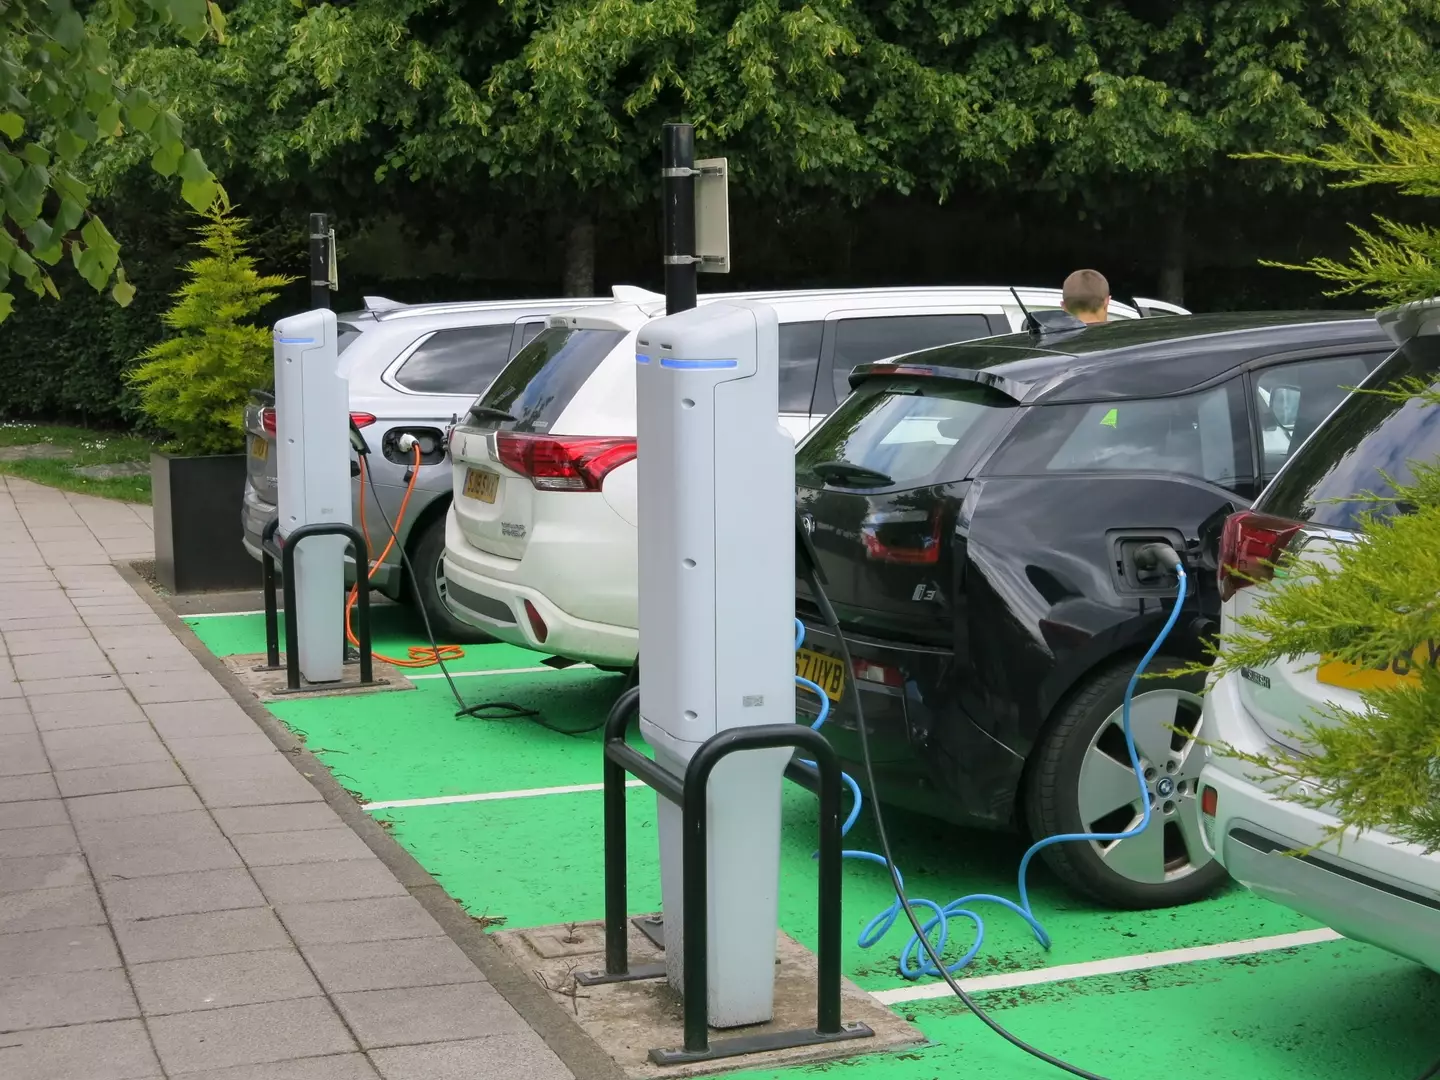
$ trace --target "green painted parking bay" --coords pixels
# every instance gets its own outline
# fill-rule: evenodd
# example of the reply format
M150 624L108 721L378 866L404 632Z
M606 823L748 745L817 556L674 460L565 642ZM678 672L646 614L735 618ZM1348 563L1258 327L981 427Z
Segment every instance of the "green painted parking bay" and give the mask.
M1141 955L1239 942L1236 951L1273 948L1273 939L1317 929L1297 914L1232 887L1206 903L1156 912L1115 912L1078 899L1039 867L1032 876L1033 907L1055 941L1046 953L1017 916L993 905L976 905L987 926L984 947L962 979L1013 973L1024 985L984 993L982 999L1025 1038L1114 1080L1139 1080L1155 1074L1408 1080L1438 1051L1421 1033L1440 1000L1440 978L1365 945L1330 940L1294 948L1051 981L1045 969L1104 961L1133 968ZM382 804L371 811L471 914L510 928L600 919L602 910L601 733L566 736L524 719L459 719L445 680L434 667L418 671L414 692L283 701L269 706L364 803ZM895 1000L916 985L899 976L894 959L910 935L900 924L870 951L855 944L865 923L893 899L884 870L875 864L846 861L844 878L843 965L846 975L916 1021L935 1046L824 1066L824 1072L864 1080L929 1080L939 1076L1012 1077L1060 1075L1009 1048L950 999ZM554 727L577 731L602 719L624 680L589 668L537 671L539 655L504 645L474 646L450 666L468 703L501 701L536 710ZM910 893L945 903L965 893L990 892L1012 897L1022 844L1017 838L972 832L891 810L886 816ZM815 946L815 799L791 784L784 795L781 926L804 945ZM629 792L631 912L659 909L654 794L637 788ZM191 619L206 645L221 654L263 652L263 621L257 615ZM383 607L376 612L377 649L401 657L418 637L404 611ZM847 839L847 848L877 848L868 811ZM956 918L947 954L958 957L973 939L970 921ZM788 1080L810 1073L800 1069L742 1074Z

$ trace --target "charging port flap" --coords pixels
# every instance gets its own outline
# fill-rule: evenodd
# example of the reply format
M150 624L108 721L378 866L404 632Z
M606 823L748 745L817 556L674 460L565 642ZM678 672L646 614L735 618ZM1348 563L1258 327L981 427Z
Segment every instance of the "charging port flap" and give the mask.
M1145 560L1136 558L1142 549L1152 544L1167 544L1183 557L1187 549L1186 541L1178 530L1166 528L1110 530L1106 535L1112 579L1117 592L1124 596L1167 597L1175 595L1178 585L1176 575L1161 567L1145 567Z

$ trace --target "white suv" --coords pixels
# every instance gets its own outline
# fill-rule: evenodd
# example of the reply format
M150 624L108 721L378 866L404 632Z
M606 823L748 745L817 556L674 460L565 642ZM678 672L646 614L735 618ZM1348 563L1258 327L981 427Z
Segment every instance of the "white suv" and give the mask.
M635 355L637 332L664 311L664 297L649 293L634 300L549 317L547 329L513 359L450 436L455 491L446 526L446 603L456 618L511 643L604 668L629 669L638 649ZM800 440L847 395L849 370L860 364L947 343L1019 331L1024 320L1019 301L1004 287L947 287L739 294L773 305L780 321L780 421ZM1171 305L1137 299L1142 311L1112 301L1111 318L1187 313ZM1059 308L1059 290L1021 289L1018 294L1028 310Z
M1285 782L1218 750L1210 750L1200 778L1201 824L1206 847L1236 880L1260 895L1305 914L1354 939L1376 945L1440 971L1440 857L1377 830L1321 844L1339 822L1332 814L1277 797ZM1407 461L1440 459L1440 407L1373 394L1352 394L1330 414L1327 405L1307 411L1305 387L1300 388L1294 439L1304 441L1249 510L1227 520L1221 552L1222 633L1234 630L1236 618L1253 610L1263 590L1284 586L1271 568L1287 552L1303 560L1331 561L1337 545L1356 543L1360 515L1378 509L1363 493L1382 495L1410 479ZM1201 728L1210 744L1271 758L1280 747L1304 753L1303 720L1322 723L1327 704L1362 711L1361 690L1417 677L1419 666L1440 663L1437 642L1417 642L1413 655L1397 658L1388 670L1362 669L1305 656L1223 675L1206 695ZM1382 313L1381 322L1402 346L1363 384L1368 388L1395 388L1404 377L1417 376L1440 389L1440 307Z

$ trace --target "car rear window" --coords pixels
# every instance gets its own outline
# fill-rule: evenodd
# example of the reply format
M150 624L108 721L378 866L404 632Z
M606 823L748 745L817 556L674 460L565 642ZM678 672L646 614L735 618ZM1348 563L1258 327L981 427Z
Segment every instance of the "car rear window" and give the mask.
M1238 384L1229 384L1203 392L1166 398L1030 406L986 469L987 474L1032 475L1056 472L1173 472L1199 477L1222 486L1233 487L1243 472L1248 473L1248 445L1236 417L1245 417L1237 396Z
M394 380L404 389L418 393L445 394L477 394L483 392L506 363L513 334L513 324L506 323L435 331L418 346L395 373Z
M1403 401L1367 391L1399 388L1406 380L1418 378L1440 390L1440 337L1427 336L1414 339L1389 358L1362 386L1362 391L1349 396L1294 454L1256 503L1256 510L1325 527L1356 529L1367 512L1383 517L1405 508L1382 500L1393 497L1397 484L1404 486L1414 480L1410 462L1440 459L1440 409L1414 397Z
M342 322L337 324L337 356L343 353L363 332L360 328L352 324Z
M836 323L833 368L836 398L842 399L849 393L848 376L852 368L888 358L949 344L988 336L994 333L985 314L929 314L842 318Z
M980 384L929 378L908 379L867 379L816 429L797 451L797 475L816 485L822 482L811 467L823 462L842 462L882 473L898 485L916 486L964 479L972 465L1006 423L1016 402Z
M474 404L508 413L516 418L511 430L526 433L547 433L579 390L604 360L627 336L624 330L549 327L518 353ZM479 418L481 424L492 424L496 421Z

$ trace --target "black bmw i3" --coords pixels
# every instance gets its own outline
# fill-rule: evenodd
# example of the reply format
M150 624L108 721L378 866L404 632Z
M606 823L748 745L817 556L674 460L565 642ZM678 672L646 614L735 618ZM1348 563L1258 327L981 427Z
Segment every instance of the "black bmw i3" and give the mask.
M1362 313L1201 314L1085 326L1063 318L1036 319L1028 333L945 346L857 368L848 377L853 392L797 449L797 510L853 661L849 671L806 583L797 583L797 614L806 626L796 672L822 686L835 705L825 731L854 776L863 776L853 697L861 700L880 799L966 826L1022 829L1036 839L1061 833L1126 831L1139 823L1143 807L1123 736L1120 707L1126 684L1174 605L1176 580L1140 567L1136 552L1157 540L1173 546L1189 566L1190 594L1174 630L1133 700L1132 723L1152 808L1151 827L1129 840L1051 846L1045 856L1067 884L1113 907L1162 907L1198 900L1226 878L1201 841L1196 782L1202 762L1198 679L1163 674L1199 657L1220 616L1214 556L1223 517L1246 506L1343 397L1393 350L1375 321ZM800 694L802 713L819 705Z

